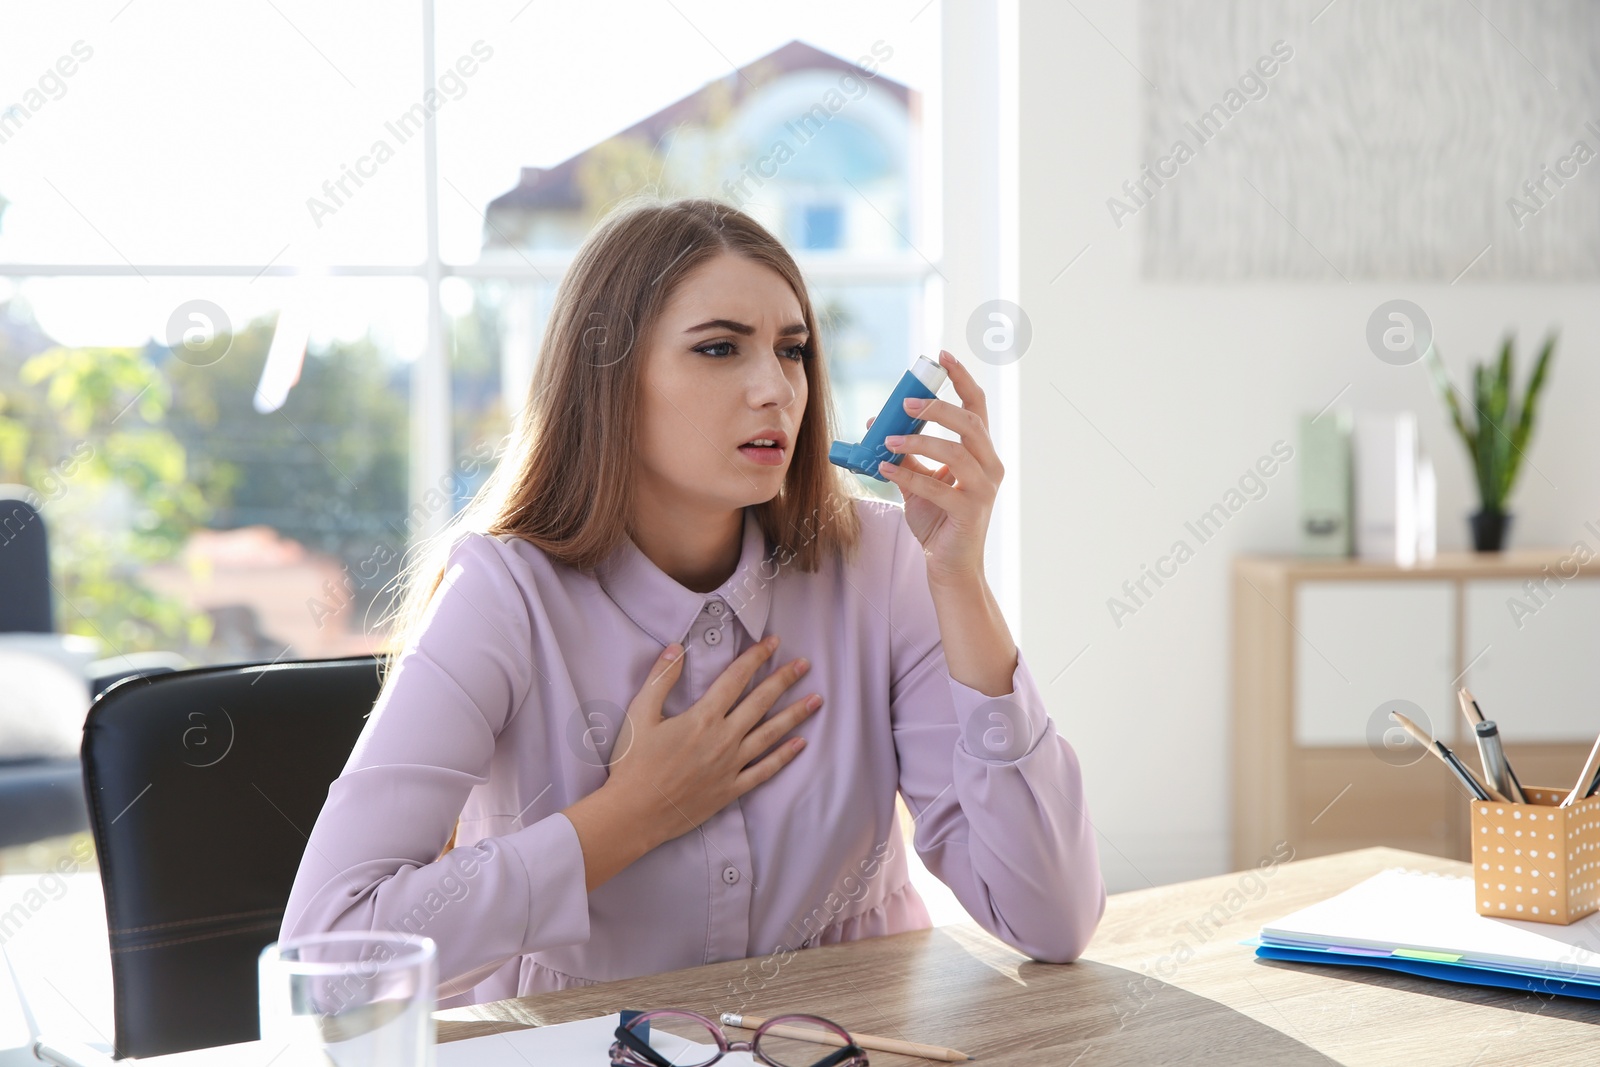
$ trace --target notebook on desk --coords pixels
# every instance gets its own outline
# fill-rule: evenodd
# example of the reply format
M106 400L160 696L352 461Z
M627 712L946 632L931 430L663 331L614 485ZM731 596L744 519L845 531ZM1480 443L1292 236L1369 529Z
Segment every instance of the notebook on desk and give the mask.
M1397 869L1385 870L1344 892L1263 926L1256 947L1257 956L1303 962L1385 968L1452 981L1600 999L1600 913L1564 926L1479 915L1475 907L1473 878Z
M532 1063L545 1067L602 1067L609 1062L608 1050L622 1015L613 1013L604 1016L499 1033L438 1044L435 1049L437 1067L527 1067ZM279 1065L284 1049L259 1041L123 1062L178 1067L260 1067L268 1062ZM703 1063L717 1051L714 1046L687 1041L662 1031L649 1030L649 1043L673 1063ZM718 1061L718 1067L755 1067L755 1061L749 1053L731 1053ZM102 1061L49 1061L69 1067L101 1067ZM112 1060L104 1058L104 1067L112 1067Z

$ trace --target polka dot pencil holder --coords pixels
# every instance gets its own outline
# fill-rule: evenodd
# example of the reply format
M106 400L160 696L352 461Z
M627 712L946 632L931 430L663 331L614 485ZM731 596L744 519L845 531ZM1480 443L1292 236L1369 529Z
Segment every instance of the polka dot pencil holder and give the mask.
M1478 914L1565 925L1600 909L1600 796L1583 799L1566 808L1559 807L1568 790L1539 787L1522 787L1529 803L1471 801L1472 859Z

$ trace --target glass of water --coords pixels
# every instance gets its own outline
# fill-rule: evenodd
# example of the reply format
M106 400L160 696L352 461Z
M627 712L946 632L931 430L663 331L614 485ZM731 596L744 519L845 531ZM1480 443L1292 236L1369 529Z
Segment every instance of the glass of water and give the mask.
M336 931L303 936L268 945L259 956L259 998L261 1039L292 1054L283 1061L350 1067L435 1067L437 952L433 939L400 933Z

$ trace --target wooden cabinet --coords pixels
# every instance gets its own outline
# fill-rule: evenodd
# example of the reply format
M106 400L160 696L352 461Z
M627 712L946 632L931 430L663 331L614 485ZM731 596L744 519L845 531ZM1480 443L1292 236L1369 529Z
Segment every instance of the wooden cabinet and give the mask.
M1468 684L1490 716L1502 720L1518 740L1558 742L1574 740L1600 727L1600 580L1574 581L1543 594L1543 606L1530 613L1533 602L1521 580L1501 579L1469 582L1466 589L1464 649L1471 664Z
M1446 693L1455 674L1453 629L1456 589L1449 581L1309 580L1297 584L1293 618L1298 635L1293 674L1294 740L1299 746L1354 747L1365 745L1369 716L1380 704L1397 697L1422 702L1422 696Z
M1510 759L1525 784L1571 787L1600 728L1600 558L1582 566L1571 552L1526 550L1501 554L1451 553L1409 568L1352 560L1240 557L1232 568L1233 858L1236 869L1256 864L1283 840L1305 857L1380 844L1459 859L1467 857L1467 799L1434 757L1398 747L1386 706L1405 700L1420 709L1426 727L1478 772L1477 750L1453 695L1458 684L1472 688L1487 716L1500 724Z

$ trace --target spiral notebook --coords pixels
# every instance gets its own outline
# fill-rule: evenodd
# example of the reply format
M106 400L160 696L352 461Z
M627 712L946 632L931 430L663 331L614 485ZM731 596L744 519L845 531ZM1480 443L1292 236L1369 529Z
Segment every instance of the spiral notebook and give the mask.
M1255 944L1258 957L1313 963L1384 968L1457 982L1523 989L1600 999L1600 913L1564 926L1479 915L1475 908L1473 879L1392 867L1337 895L1263 926Z

